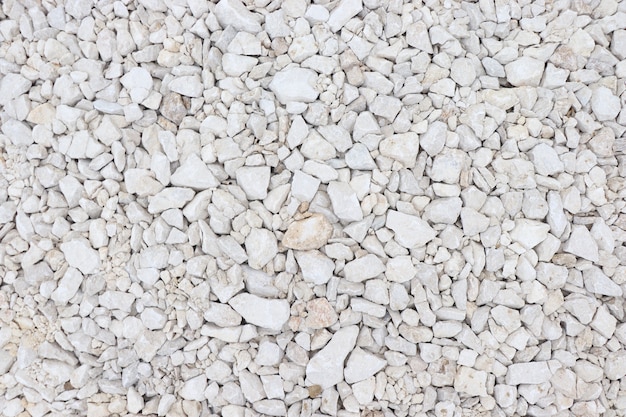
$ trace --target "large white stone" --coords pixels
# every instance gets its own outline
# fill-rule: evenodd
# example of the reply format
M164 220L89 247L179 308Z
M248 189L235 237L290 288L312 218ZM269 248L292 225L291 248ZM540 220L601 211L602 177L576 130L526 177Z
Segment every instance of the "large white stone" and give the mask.
M358 14L363 8L362 4L362 0L341 0L335 8L331 11L330 16L328 20L328 24L330 28L333 32L339 31L350 19Z
M564 165L554 148L544 143L540 143L530 151L529 156L535 167L536 173L547 176L557 174L564 171Z
M260 269L273 260L277 253L277 240L275 235L270 230L253 228L246 238L245 243L246 252L248 256L248 264L255 269Z
M517 242L527 249L532 249L547 238L550 226L544 223L533 220L525 219L517 219L515 222L515 227L510 231L510 236L513 241Z
M542 361L537 362L519 363L509 365L505 379L507 385L534 384L541 384L549 381L552 375L548 362Z
M616 297L620 297L623 292L620 286L612 280L599 268L595 266L591 266L583 271L583 279L586 289L592 293L596 294Z
M487 394L486 388L487 378L487 372L483 371L478 371L469 367L464 366L460 366L454 378L454 389L458 392L464 393L473 396L486 396Z
M305 281L310 282L316 285L325 285L330 279L332 277L335 266L334 262L322 253L316 250L311 250L309 251L296 251L295 256L296 260L302 272L302 276Z
M198 155L192 153L185 159L171 177L171 181L172 185L183 187L187 187L199 190L210 188L217 187L220 183L208 168L206 164L202 161Z
M79 270L84 274L90 274L96 272L100 267L100 257L98 251L94 250L87 239L79 238L62 243L60 247L67 261L70 266Z
M269 166L245 166L240 168L236 172L236 177L238 185L242 188L249 200L260 200L267 197L267 192L270 180L271 170Z
M381 141L379 145L379 150L381 154L390 158L398 161L408 168L412 168L415 164L419 148L419 138L417 134L412 132L397 134Z
M153 84L153 80L149 72L145 69L141 67L134 67L120 79L121 84L130 92L130 96L134 103L140 103L147 99L152 90Z
M418 217L393 210L387 212L386 226L395 232L394 238L398 244L406 248L410 249L423 246L436 237L437 233L427 222Z
M58 287L52 292L51 298L58 304L64 305L76 294L83 281L83 275L75 268L68 268L63 277L59 282Z
M219 22L223 28L230 26L234 27L237 31L245 31L253 33L257 33L261 31L261 26L259 22L260 16L257 15L248 10L242 1L238 0L220 0L215 7L215 14Z
M598 121L605 121L614 120L622 108L621 106L619 97L615 96L609 88L601 86L594 89L591 99L591 108Z
M506 76L509 83L516 87L525 86L538 87L542 79L545 63L534 58L523 56L505 65Z
M327 191L331 201L334 212L340 220L348 222L359 221L363 219L363 214L355 192L348 183L332 181L327 187Z
M596 263L599 259L599 249L597 243L587 228L583 225L573 225L570 236L563 246L563 251L591 261Z
M324 389L329 388L341 382L344 378L344 362L347 356L354 348L359 331L359 326L353 325L339 329L325 347L313 356L313 357L308 363L306 369L306 383L312 385L319 385Z
M344 372L345 376L345 381L350 384L364 380L374 375L386 366L387 361L371 353L367 352L357 346L352 352L346 363L346 367Z
M331 236L333 231L333 227L323 214L316 213L305 219L293 222L289 225L281 243L287 248L299 250L306 250L317 249L325 245Z
M262 298L252 294L242 293L230 299L229 304L248 322L257 326L267 328L273 330L280 330L288 320L290 315L289 301L282 299L270 299Z
M284 69L274 75L272 80L269 85L270 90L274 93L280 102L285 105L291 102L312 102L316 100L319 94L315 87L317 80L317 75L313 70L295 67L290 68Z
M385 271L385 266L377 256L373 254L369 254L354 260L346 264L344 268L344 276L348 281L355 282L361 282L376 277Z

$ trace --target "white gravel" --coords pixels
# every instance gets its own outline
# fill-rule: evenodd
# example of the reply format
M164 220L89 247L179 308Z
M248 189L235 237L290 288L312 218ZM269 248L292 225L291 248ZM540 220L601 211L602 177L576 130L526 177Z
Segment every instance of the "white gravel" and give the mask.
M0 2L0 415L9 417L82 416L261 417L626 416L626 2L616 0L513 2L338 0L6 0Z

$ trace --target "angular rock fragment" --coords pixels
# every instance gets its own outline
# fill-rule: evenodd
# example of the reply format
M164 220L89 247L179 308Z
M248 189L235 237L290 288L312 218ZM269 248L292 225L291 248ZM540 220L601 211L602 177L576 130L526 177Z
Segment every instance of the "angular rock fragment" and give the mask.
M324 389L329 388L341 382L344 378L344 362L346 358L355 346L359 330L358 326L354 325L339 329L325 347L313 356L306 366L306 383L312 385L319 385Z
M331 236L333 231L333 227L323 214L316 213L304 219L296 221L290 224L283 238L282 243L287 248L299 250L308 250L317 249L325 245Z
M273 330L280 330L287 321L290 315L289 304L287 300L271 299L262 298L252 294L242 293L230 299L229 304L248 322L255 325Z
M416 216L410 215L396 211L390 210L387 215L386 226L395 232L394 238L398 244L409 249L422 246L434 239L437 233L427 222Z

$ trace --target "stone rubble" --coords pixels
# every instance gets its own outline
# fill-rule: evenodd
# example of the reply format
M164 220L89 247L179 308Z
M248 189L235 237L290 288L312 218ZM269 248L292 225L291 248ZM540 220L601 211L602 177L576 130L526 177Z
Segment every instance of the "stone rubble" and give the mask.
M2 416L285 416L289 417L564 416L621 416L626 414L626 108L626 3L614 0L538 2L407 2L372 0L278 1L215 0L57 1L8 0L0 3L0 408Z

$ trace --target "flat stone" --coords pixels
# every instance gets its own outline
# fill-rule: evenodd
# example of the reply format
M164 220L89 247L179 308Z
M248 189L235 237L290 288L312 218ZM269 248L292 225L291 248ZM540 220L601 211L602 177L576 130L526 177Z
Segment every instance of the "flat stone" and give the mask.
M141 197L152 196L162 191L164 187L160 182L155 179L153 174L149 170L136 168L137 169L129 169L124 172L124 182L127 192L132 194L136 194Z
M420 138L419 146L431 156L435 156L441 152L445 146L447 134L447 125L440 121L435 121L429 125L428 130Z
M548 362L542 361L537 362L521 363L512 364L508 367L505 379L507 385L534 384L540 384L548 382L552 376L552 373L548 365Z
M609 88L601 86L594 89L591 99L591 108L598 121L605 121L614 120L621 110L622 109L619 97L615 96Z
M585 287L590 293L615 297L621 297L623 292L620 286L603 273L601 269L595 266L591 266L583 271L583 279Z
M487 394L486 388L487 378L487 373L484 371L478 371L469 367L464 366L460 366L454 378L454 389L458 392L464 393L470 396L486 396Z
M257 326L267 328L273 330L280 330L290 317L290 310L288 300L270 299L262 298L252 294L242 293L230 299L229 304L248 322Z
M532 249L547 238L550 227L549 225L534 220L524 219L517 219L515 222L515 227L511 230L510 235L512 240L520 244L527 249Z
M198 75L190 75L188 76L184 76L178 77L171 81L168 86L170 90L183 96L192 97L201 97L203 93L204 89L202 81Z
M530 151L529 156L535 167L536 172L541 175L549 176L557 174L564 171L564 165L554 148L546 144L542 143L536 146Z
M208 383L207 378L203 373L199 375L194 377L187 380L184 384L182 388L179 392L179 394L183 399L193 401L203 401L206 399L204 393L207 387Z
M32 84L32 82L19 74L12 73L4 74L0 82L0 105L5 106L12 100L29 91Z
M209 188L217 187L220 183L208 168L206 164L197 155L192 153L183 161L178 169L171 175L171 184L175 186L191 188L197 190L201 190Z
M160 192L149 199L148 212L153 214L162 212L174 208L180 208L184 207L186 203L192 200L195 194L193 190L188 188L172 187L164 189Z
M125 74L120 80L123 86L129 91L131 99L134 103L142 103L150 95L153 85L153 80L149 72L145 69L141 67L133 67L130 71Z

